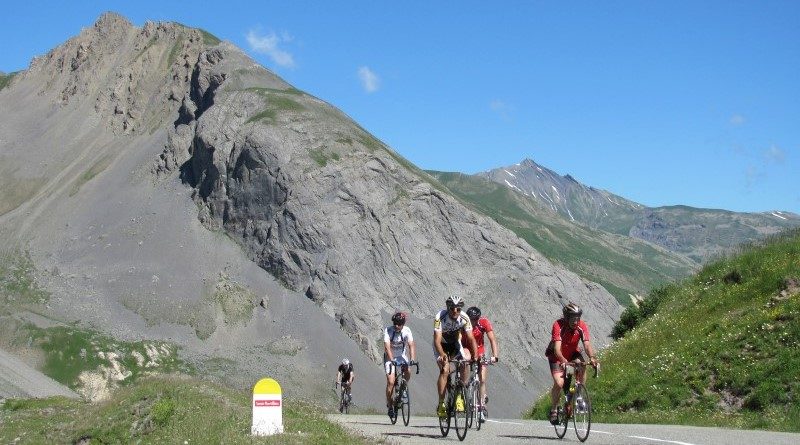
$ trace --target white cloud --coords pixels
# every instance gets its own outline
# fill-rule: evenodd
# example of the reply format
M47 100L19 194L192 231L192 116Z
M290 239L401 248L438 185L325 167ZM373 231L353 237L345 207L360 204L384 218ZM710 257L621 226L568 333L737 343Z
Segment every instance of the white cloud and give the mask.
M730 124L737 126L743 125L746 121L743 115L735 114L730 119Z
M774 145L773 145L765 152L765 156L768 162L783 163L785 159L785 152L780 148Z
M510 113L513 111L513 107L505 102L501 100L497 99L490 100L489 106L490 110L496 113L505 119L509 118Z
M367 93L372 93L378 90L380 85L380 80L376 74L366 66L363 66L358 69L358 75L361 82L362 86Z
M294 68L295 64L293 56L288 52L280 48L279 44L292 41L292 37L285 32L278 36L275 32L271 32L266 35L261 35L259 31L255 30L249 30L246 37L252 51L269 56L274 63L281 67Z

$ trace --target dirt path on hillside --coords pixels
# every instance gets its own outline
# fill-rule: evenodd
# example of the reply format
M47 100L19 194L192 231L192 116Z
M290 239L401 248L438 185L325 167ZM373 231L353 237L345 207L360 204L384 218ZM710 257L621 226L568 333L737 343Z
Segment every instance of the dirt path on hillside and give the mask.
M16 357L0 348L0 398L40 398L54 396L63 396L73 398L79 398L77 394L68 388L27 365Z

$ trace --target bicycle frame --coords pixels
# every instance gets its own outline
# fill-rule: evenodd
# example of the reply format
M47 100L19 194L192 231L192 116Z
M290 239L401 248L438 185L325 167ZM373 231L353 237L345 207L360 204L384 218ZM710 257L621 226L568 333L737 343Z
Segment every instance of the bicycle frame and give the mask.
M395 378L394 384L392 388L392 402L394 415L389 417L393 425L396 423L398 411L402 411L404 425L408 425L410 421L410 410L411 406L410 399L410 395L407 389L407 382L402 367L393 361L391 364ZM416 367L416 374L419 374L419 366L417 362L412 362L406 365L409 367L413 366Z
M569 421L572 420L577 437L582 442L588 438L591 427L591 402L588 390L583 383L578 380L578 372L588 365L582 362L571 362L565 364L565 374L563 388L562 390L564 397L562 405L557 407L558 413L558 421L554 426L558 437L563 438L568 428ZM594 377L596 378L598 374L598 367L595 367ZM580 419L580 429L579 426L579 417Z

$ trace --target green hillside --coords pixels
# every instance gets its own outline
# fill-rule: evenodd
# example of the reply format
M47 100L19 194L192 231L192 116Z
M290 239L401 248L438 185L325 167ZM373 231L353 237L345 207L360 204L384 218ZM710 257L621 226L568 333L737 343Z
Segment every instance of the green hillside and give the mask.
M480 212L487 215L522 238L553 262L562 264L568 269L587 279L601 284L624 305L631 304L630 294L645 295L650 288L685 277L692 272L694 264L688 259L637 239L629 237L591 229L571 222L559 215L541 207L531 200L505 186L480 177L458 173L439 172L431 171L429 173L441 182L460 200Z
M650 310L643 312L630 307L620 320L632 330L618 329L624 337L601 354L601 378L589 381L596 421L635 423L670 423L800 431L800 381L797 377L800 367L800 229L770 238L760 244L741 248L738 255L707 265L695 276L678 285L664 287L651 294ZM534 418L545 418L549 403L542 398L533 409Z
M348 434L339 426L328 421L320 408L293 400L286 400L283 412L284 434L255 439L250 436L252 417L250 395L248 391L237 391L196 379L177 377L160 377L145 379L115 392L110 400L97 404L62 398L20 400L10 399L0 405L0 443L127 443L200 444L215 443L238 444L322 444L327 443L350 444L365 444L370 442Z

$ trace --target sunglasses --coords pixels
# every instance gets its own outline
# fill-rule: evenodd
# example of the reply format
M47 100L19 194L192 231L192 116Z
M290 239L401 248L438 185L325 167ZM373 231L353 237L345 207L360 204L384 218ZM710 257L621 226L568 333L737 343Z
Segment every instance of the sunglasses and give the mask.
M457 312L461 312L462 308L462 306L450 306L449 305L448 310L455 310Z

